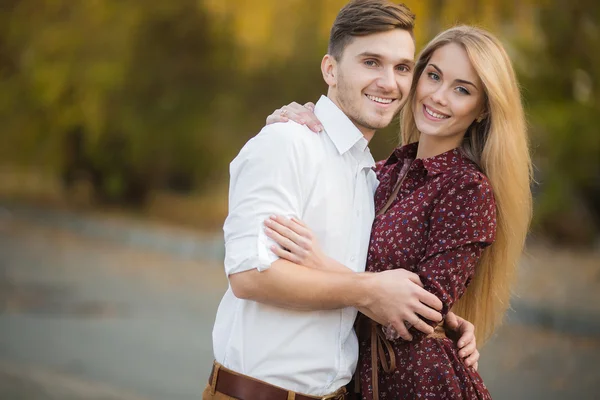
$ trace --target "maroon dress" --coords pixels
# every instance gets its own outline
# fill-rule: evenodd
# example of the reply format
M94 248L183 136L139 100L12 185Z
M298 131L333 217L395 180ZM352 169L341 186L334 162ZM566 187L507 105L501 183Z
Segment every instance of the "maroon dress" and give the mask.
M461 297L476 270L475 266L485 247L494 242L496 226L496 211L494 198L489 181L476 165L455 149L428 159L416 159L417 144L410 144L397 149L387 160L378 163L376 168L380 184L375 195L375 205L378 215L392 194L396 184L400 184L398 195L386 212L376 217L373 226L366 270L373 272L403 268L418 274L426 290L436 295L443 303L442 315L446 315L455 301ZM386 374L380 362L376 362L379 399L492 399L478 372L464 366L454 342L448 338L427 336L411 328L412 342L401 340L388 341L395 356L396 369ZM363 400L373 400L372 342L370 334L359 333L360 347L359 372Z

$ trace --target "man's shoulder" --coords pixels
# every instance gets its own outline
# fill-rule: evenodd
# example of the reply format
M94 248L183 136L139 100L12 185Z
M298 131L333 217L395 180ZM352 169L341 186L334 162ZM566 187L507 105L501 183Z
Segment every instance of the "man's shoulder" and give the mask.
M295 154L299 156L312 155L313 158L321 153L319 150L323 148L323 142L319 136L321 135L312 131L307 127L291 121L288 122L271 124L266 126L244 146L247 150L264 152L267 151L274 151L288 155Z
M245 144L236 157L233 162L237 163L251 161L255 162L268 163L290 161L313 164L326 157L322 140L319 134L313 132L305 126L290 121L285 123L276 123L265 126L257 135L253 137Z
M275 139L280 143L284 144L285 143L293 144L299 146L315 146L320 144L319 135L308 128L307 126L299 124L293 121L284 122L267 125L262 129L256 137L263 137L267 140Z

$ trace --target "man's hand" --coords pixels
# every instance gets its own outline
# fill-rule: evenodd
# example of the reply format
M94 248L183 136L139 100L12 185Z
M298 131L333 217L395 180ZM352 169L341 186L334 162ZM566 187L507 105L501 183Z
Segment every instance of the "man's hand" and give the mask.
M411 341L412 337L407 328L413 327L427 334L432 333L434 329L420 318L422 317L435 322L439 322L443 319L441 314L442 302L434 295L423 289L421 281L417 275L404 269L398 269L370 274L369 288L367 298L358 307L361 312L384 326L392 326L403 339Z
M446 327L460 335L457 344L459 351L459 355L463 360L464 364L468 367L472 366L476 371L478 368L478 362L480 355L476 345L475 328L471 322L467 321L453 313L449 312L445 319L445 323Z

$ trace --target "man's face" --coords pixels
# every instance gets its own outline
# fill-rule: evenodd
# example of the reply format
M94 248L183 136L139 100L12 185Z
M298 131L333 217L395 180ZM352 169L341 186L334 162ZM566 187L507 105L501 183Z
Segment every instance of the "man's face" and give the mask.
M388 126L393 118L405 103L410 89L413 73L415 45L409 32L399 29L393 30L354 38L351 43L347 45L338 61L332 61L332 72L333 78L328 82L330 87L328 95L365 135L372 136L375 130Z

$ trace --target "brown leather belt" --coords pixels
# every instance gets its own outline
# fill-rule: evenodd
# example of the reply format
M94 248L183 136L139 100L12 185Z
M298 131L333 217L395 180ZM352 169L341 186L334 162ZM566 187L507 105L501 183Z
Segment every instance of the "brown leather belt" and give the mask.
M217 363L214 363L209 379L209 384L213 392L218 392L231 397L241 400L311 400L319 399L322 400L345 400L347 393L344 387L333 394L320 397L307 395L293 392L244 375L239 374L229 370Z

